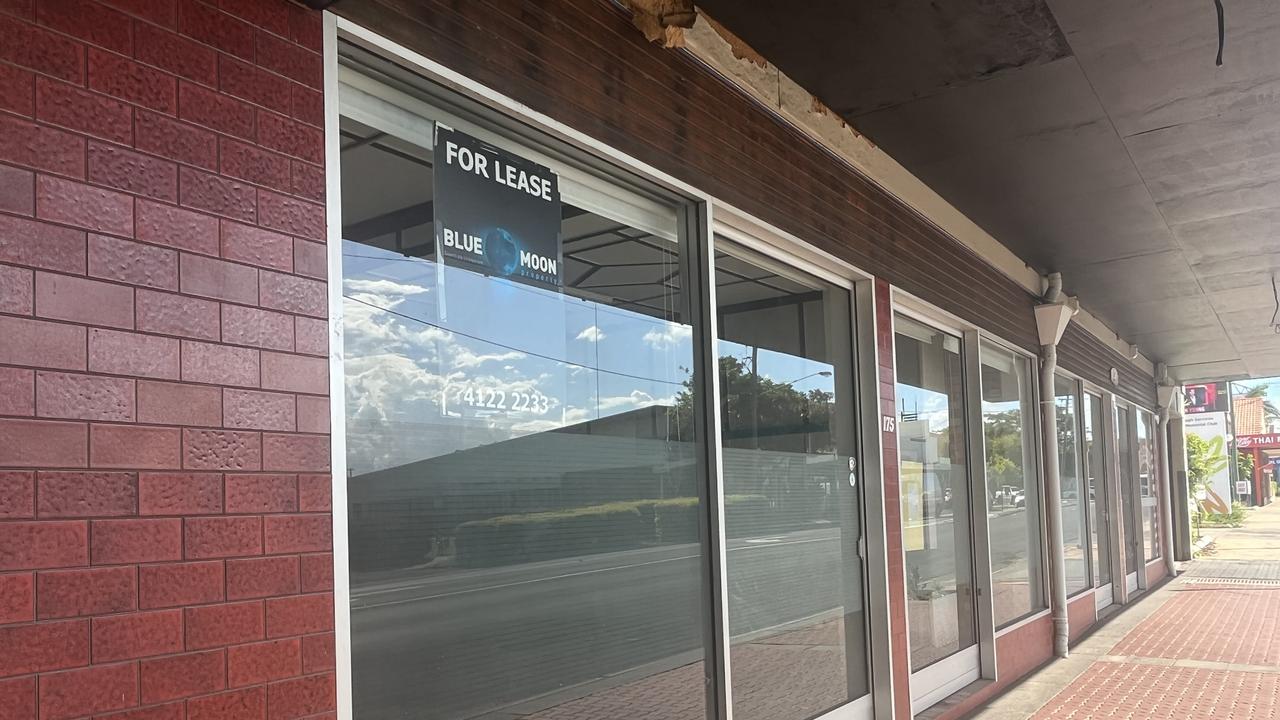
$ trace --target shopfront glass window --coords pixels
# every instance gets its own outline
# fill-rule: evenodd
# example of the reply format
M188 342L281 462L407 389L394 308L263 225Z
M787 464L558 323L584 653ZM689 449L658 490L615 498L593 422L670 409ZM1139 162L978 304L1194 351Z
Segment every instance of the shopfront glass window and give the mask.
M1142 534L1135 475L1137 464L1134 448L1134 411L1128 406L1117 403L1115 412L1117 457L1119 468L1118 482L1120 487L1124 543L1125 575L1135 575L1142 564Z
M1077 400L1078 382L1063 376L1055 376L1055 409L1056 413L1062 529L1067 594L1072 594L1090 587L1088 569L1090 549L1086 532L1086 514L1088 507L1082 481Z
M727 581L734 718L741 720L805 720L868 693L865 592L858 546L862 524L857 465L851 341L851 299L848 290L734 248L716 256L716 279L721 403L723 500L727 541Z
M1041 552L1040 495L1034 441L1036 427L1031 385L1030 359L985 341L981 347L982 412L985 450L986 487L992 578L994 617L998 628L1045 607Z
M904 546L911 666L915 672L974 644L976 633L968 471L967 467L963 357L960 338L903 316L895 316L896 392L899 404L898 430L903 542Z
M1141 512L1142 538L1145 560L1150 561L1160 556L1159 503L1156 467L1156 458L1153 414L1144 410L1139 410L1136 437L1138 461L1138 488Z
M1090 545L1095 587L1103 587L1111 582L1110 521L1106 447L1102 398L1091 393L1085 393L1084 434L1087 483L1090 520Z
M696 482L691 390L692 334L676 239L633 227L600 210L588 211L566 193L560 217L564 289L547 289L439 262L433 238L433 157L429 118L411 137L366 112L341 120L343 314L354 712L357 718L435 720L493 717L608 719L633 716L641 705L655 718L705 718L703 561L698 528L705 511Z

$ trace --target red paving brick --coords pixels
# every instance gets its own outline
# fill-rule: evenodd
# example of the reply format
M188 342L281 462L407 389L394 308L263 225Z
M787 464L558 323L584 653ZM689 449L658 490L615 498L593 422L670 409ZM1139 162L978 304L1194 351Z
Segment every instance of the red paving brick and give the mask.
M1128 720L1166 719L1173 720L1266 720L1280 717L1280 673L1238 672L1118 662L1098 662L1093 665L1033 716L1034 720L1114 718Z
M1280 588L1246 588L1196 584L1184 586L1159 610L1140 624L1111 651L1112 655L1170 658L1240 664L1280 666Z

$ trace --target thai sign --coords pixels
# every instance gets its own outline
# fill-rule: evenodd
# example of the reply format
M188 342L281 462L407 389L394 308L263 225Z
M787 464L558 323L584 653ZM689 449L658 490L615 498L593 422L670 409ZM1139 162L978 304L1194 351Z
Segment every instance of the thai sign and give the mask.
M1257 449L1280 449L1280 434L1272 433L1267 434L1239 435L1235 437L1238 450Z

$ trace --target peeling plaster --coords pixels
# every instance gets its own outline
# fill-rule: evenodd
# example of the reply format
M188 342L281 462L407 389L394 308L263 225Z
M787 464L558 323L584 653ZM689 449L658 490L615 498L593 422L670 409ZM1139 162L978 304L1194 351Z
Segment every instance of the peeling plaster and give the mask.
M782 72L739 38L700 10L697 15L702 21L683 31L684 49L762 104L774 109L788 122L855 168L882 188L1030 292L1038 296L1044 292L1043 277L1015 254L912 174L820 100ZM1078 323L1105 344L1125 356L1129 356L1129 343L1083 308L1075 317ZM1135 364L1146 372L1154 372L1154 364L1145 356L1140 354Z

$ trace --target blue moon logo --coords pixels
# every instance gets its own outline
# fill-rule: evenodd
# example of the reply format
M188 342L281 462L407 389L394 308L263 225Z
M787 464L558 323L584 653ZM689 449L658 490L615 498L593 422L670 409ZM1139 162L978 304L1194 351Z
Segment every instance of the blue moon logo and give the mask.
M506 229L499 227L491 230L484 236L484 252L485 260L494 271L504 276L509 276L518 268L519 258L519 249L518 242Z

